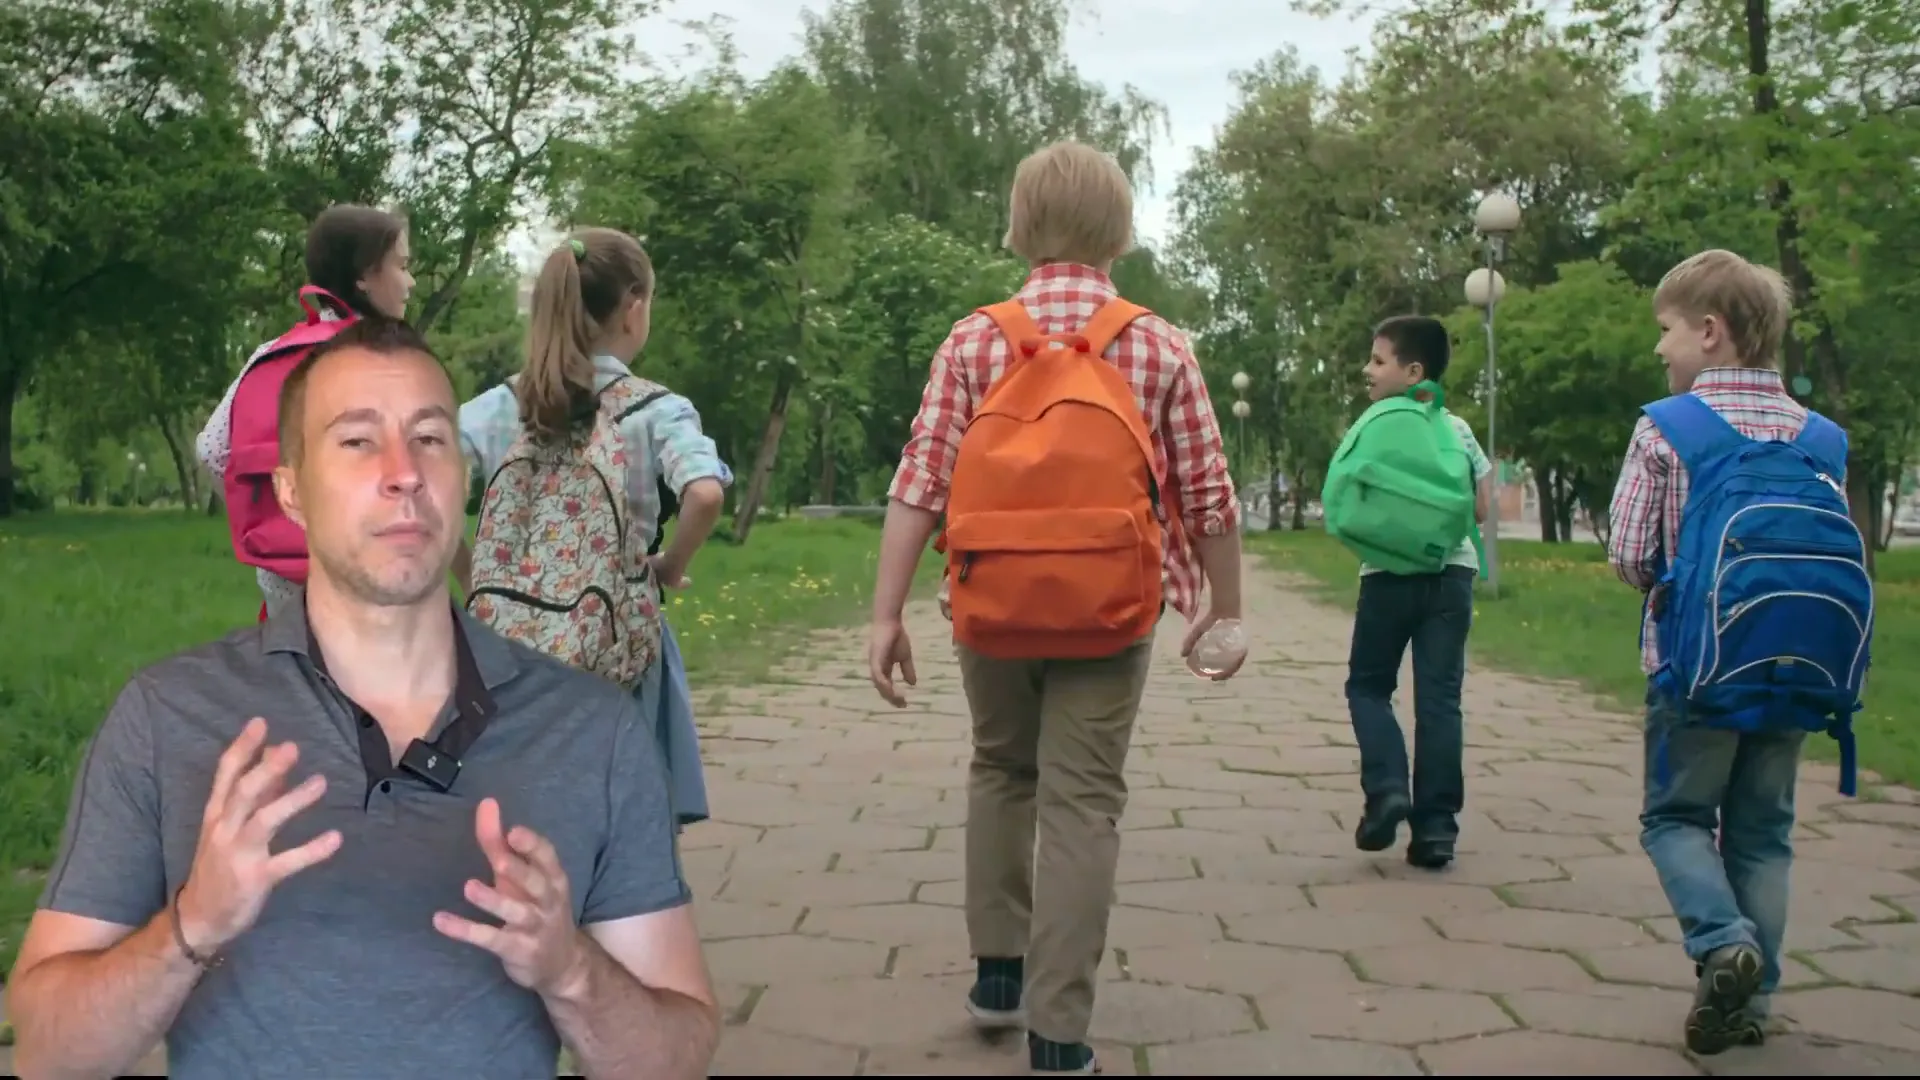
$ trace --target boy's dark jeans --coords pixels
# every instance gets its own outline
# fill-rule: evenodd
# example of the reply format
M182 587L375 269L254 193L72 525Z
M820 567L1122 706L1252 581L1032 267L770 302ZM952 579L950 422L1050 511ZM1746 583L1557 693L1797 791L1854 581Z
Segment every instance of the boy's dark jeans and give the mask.
M1362 786L1370 806L1389 795L1408 795L1409 765L1405 739L1392 705L1403 657L1411 644L1414 674L1415 750L1411 774L1411 834L1416 840L1450 843L1458 836L1457 816L1464 800L1462 694L1466 643L1472 617L1474 570L1451 565L1438 574L1400 575L1379 572L1363 575L1353 629L1346 694L1361 759Z

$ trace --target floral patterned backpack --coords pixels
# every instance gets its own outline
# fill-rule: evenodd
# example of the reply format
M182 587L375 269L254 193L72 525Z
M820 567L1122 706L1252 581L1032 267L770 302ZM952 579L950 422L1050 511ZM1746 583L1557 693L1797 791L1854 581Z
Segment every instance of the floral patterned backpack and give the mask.
M630 689L637 686L659 653L661 632L658 598L645 556L633 550L627 480L630 450L620 432L622 422L668 392L646 381L624 375L600 390L593 426L563 441L535 442L524 429L486 485L479 513L467 610L504 636Z

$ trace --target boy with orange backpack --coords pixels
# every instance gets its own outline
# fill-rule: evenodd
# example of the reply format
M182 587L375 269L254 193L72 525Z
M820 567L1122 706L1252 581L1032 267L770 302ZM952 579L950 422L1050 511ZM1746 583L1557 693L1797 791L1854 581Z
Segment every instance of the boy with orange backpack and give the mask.
M1241 616L1238 506L1207 390L1184 334L1159 317L1119 298L1107 272L1132 242L1132 192L1114 158L1069 140L1028 156L1014 176L1006 245L1033 267L1017 297L962 318L935 356L921 407L895 477L879 556L869 654L873 685L896 708L906 703L894 682L896 667L909 686L917 678L901 615L917 563L943 511L952 627L973 727L966 848L966 911L977 976L966 1005L981 1027L1027 1027L1030 1065L1035 1073L1097 1072L1087 1035L1114 890L1128 745L1150 667L1154 629L1168 604L1190 619L1183 656L1216 621ZM1244 655L1225 664L1212 678L1231 678ZM1211 591L1207 608L1199 606L1202 573Z
M307 550L304 530L285 516L274 493L272 474L280 463L278 414L280 391L287 377L308 353L365 314L402 318L413 285L406 222L396 215L367 206L338 205L321 212L307 233L306 265L308 283L298 294L305 318L250 357L196 439L196 457L210 474L220 479L236 558L254 569L264 597L259 619L266 620L268 605L297 593L307 581Z

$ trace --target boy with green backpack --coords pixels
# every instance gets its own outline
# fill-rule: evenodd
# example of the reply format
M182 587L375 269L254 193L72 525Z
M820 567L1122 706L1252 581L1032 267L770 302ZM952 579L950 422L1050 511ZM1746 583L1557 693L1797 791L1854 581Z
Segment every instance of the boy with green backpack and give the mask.
M1464 796L1461 698L1480 522L1487 518L1492 496L1490 463L1467 424L1444 408L1443 378L1450 360L1449 334L1439 320L1401 315L1379 324L1364 373L1373 405L1348 430L1331 463L1322 496L1327 531L1362 558L1361 585L1352 638L1346 694L1360 755L1365 806L1354 837L1360 851L1382 851L1392 846L1403 820L1412 826L1406 859L1413 866L1438 870L1452 862ZM1411 780L1406 743L1392 704L1402 659L1410 645L1413 653L1415 733Z

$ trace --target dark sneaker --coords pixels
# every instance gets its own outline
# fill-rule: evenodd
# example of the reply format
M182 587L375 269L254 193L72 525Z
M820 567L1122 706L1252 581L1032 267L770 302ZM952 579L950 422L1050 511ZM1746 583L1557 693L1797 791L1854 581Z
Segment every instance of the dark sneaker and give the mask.
M1711 953L1699 967L1700 972L1692 1008L1685 1023L1685 1041L1689 1050L1700 1055L1714 1055L1736 1046L1755 1045L1764 1040L1764 1030L1746 1011L1747 1004L1758 990L1762 977L1763 960L1759 950L1750 945L1739 944L1720 948Z
M1083 1043L1060 1043L1029 1033L1028 1040L1031 1075L1089 1075L1101 1073L1101 1069L1092 1048Z
M1396 840L1399 827L1409 816L1411 809L1410 801L1403 795L1396 794L1369 801L1355 832L1355 843L1359 850L1367 852L1383 851L1391 847Z
M1444 869L1454 860L1454 844L1450 841L1416 839L1410 842L1406 851L1406 862L1417 868L1435 871Z
M967 1008L977 1027L987 1031L1021 1027L1025 1021L1022 997L1022 984L1019 979L1002 975L988 975L978 977L967 998Z

